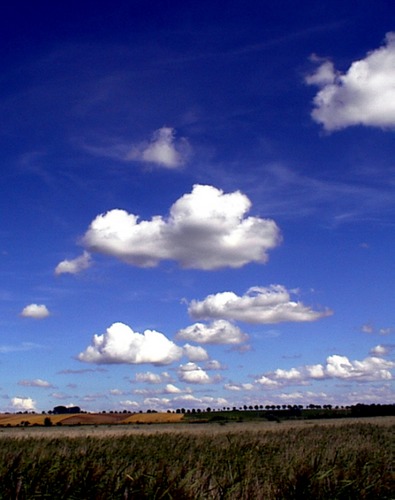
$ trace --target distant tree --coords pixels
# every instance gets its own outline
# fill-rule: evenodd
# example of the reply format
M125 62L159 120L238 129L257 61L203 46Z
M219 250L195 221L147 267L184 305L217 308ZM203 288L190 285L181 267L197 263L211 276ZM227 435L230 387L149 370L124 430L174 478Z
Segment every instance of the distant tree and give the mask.
M259 407L258 405L255 405L254 408L256 411L260 408Z
M52 421L50 417L46 417L44 420L44 426L49 427L53 425Z
M206 412L211 412L211 408L209 407L207 407L206 410Z

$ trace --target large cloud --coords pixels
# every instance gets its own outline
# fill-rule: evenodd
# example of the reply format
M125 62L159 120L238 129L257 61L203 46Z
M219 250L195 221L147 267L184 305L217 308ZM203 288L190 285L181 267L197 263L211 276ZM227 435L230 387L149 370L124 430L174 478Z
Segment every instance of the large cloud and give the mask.
M37 304L33 303L24 307L21 313L22 318L23 317L37 319L43 319L49 316L51 314L50 313L47 307L43 304Z
M195 318L205 319L220 318L259 324L271 324L283 322L302 322L313 321L332 314L330 310L316 311L300 302L296 302L291 300L289 292L282 285L272 285L269 287L251 287L244 296L239 296L232 292L224 292L210 295L202 301L193 300L190 304L188 310L191 316Z
M315 108L312 113L313 119L324 126L326 130L336 130L355 125L359 125L383 127L395 127L395 33L387 33L385 45L371 52L363 59L353 62L347 72L343 74L335 70L334 65L327 60L311 75L306 78L308 84L316 85L321 88L314 100Z
M278 387L286 385L293 385L306 384L313 380L334 379L360 382L393 380L392 374L390 370L395 368L395 363L377 356L370 356L362 360L357 360L351 361L348 357L336 354L327 357L325 364L308 365L297 368L292 368L288 370L280 369L270 372L264 374L256 380L257 383L266 387Z
M184 195L172 205L169 217L156 216L149 220L138 221L138 216L119 209L115 209L96 217L92 222L82 241L89 250L113 256L129 264L142 267L153 267L163 260L176 260L182 267L209 270L224 267L237 268L251 262L265 263L268 259L267 252L278 245L281 239L279 229L273 220L250 216L245 217L251 206L249 198L238 191L227 194L217 188L207 185L195 185L191 193Z
M164 365L169 364L180 358L183 354L183 349L179 347L161 333L153 330L147 330L142 334L134 331L128 326L122 323L118 322L109 327L105 333L101 335L94 335L91 345L86 348L86 350L77 356L80 361L95 363L124 363L135 364L150 363L156 365Z
M241 331L238 327L226 320L217 320L208 325L201 323L196 323L178 331L177 336L178 338L204 344L238 344L247 340L248 336Z
M152 163L165 168L172 169L181 167L186 161L190 151L190 147L188 141L182 138L177 141L175 139L175 132L173 128L169 127L163 127L155 131L150 142L141 144L134 146L127 156L127 159L137 160L143 162Z
M89 253L85 251L82 255L72 260L64 260L59 263L55 269L55 275L68 274L76 274L90 267L92 262L91 257Z

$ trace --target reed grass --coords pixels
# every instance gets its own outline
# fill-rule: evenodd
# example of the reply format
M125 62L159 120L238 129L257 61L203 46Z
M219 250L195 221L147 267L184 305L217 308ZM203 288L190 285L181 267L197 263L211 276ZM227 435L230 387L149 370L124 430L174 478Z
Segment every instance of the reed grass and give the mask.
M49 436L3 437L0 441L0 498L9 500L46 499L106 500L117 499L174 499L178 500L219 499L257 500L328 499L333 500L359 499L384 500L394 498L395 486L394 455L394 425L382 426L369 423L357 423L345 425L290 428L266 431L241 430L228 432L195 434L174 432L148 434L127 434L101 437L99 432L96 436L59 437Z

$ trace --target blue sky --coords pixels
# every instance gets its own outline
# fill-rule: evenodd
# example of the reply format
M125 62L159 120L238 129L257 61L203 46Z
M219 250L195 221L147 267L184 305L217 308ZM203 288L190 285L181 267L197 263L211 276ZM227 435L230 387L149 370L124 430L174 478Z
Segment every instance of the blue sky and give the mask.
M320 404L393 403L395 325L393 316L395 181L395 29L392 2L305 2L296 8L294 2L248 2L154 2L150 1L40 3L18 2L3 9L1 20L0 134L1 162L0 411L48 410L57 405L78 405L89 411L229 407L254 404Z

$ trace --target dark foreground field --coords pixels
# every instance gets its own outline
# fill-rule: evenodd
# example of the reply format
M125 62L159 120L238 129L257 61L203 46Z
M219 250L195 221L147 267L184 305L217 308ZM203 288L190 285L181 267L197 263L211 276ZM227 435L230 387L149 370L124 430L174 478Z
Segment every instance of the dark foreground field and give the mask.
M71 429L66 434L64 429L33 429L2 430L0 442L0 499L8 499L130 499L288 499L393 499L395 490L394 451L394 419L390 417L334 424L309 423L296 425L271 424L263 425L175 424L173 428L156 426L126 426L113 431L109 428Z

